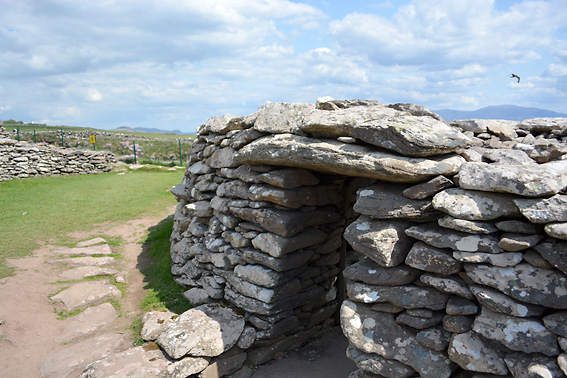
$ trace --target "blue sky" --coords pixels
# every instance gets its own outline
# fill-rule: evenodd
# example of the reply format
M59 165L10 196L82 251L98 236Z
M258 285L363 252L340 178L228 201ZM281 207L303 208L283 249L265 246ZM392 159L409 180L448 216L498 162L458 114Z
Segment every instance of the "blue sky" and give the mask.
M264 101L315 102L318 96L331 96L336 99L375 99L385 103L410 102L436 109L474 110L484 106L510 104L567 112L567 1L454 0L372 1L305 0L301 1L269 0L0 0L0 118L61 125L73 125L112 129L120 126L147 127L193 132L211 116L227 114L245 115L254 113ZM509 77L512 72L521 76L520 84Z

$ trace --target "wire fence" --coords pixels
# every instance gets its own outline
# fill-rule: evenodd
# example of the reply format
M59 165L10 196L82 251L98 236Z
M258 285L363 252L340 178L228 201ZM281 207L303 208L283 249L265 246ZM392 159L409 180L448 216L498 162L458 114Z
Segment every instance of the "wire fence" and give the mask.
M18 127L11 131L12 138L33 143L48 144L66 148L86 149L110 151L116 155L119 161L137 164L153 164L169 166L182 165L186 161L193 141L193 137L186 137L176 138L172 135L167 137L150 137L131 134L113 133L109 132L69 131L63 129L46 131L21 131Z

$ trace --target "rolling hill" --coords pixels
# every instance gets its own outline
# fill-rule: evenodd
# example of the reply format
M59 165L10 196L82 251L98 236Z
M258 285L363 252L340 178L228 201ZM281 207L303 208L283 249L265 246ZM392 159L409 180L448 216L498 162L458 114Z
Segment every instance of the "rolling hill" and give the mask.
M567 117L567 113L560 113L548 110L530 107L523 107L511 105L501 105L499 106L489 106L473 111L464 111L448 109L432 110L444 119L449 121L461 119L504 119L508 120L521 121L526 119L544 117Z

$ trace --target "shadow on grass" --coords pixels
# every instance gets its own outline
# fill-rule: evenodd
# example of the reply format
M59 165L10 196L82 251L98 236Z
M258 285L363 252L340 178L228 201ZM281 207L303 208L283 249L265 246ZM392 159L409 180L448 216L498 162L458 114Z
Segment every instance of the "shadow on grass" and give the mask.
M161 221L156 225L149 228L149 234L143 245L142 252L139 256L137 262L137 267L144 276L145 288L147 290L145 296L142 300L141 307L145 312L155 310L163 310L167 309L178 314L186 311L192 307L188 300L183 295L184 289L175 282L171 273L170 238L173 227L173 216L169 216Z

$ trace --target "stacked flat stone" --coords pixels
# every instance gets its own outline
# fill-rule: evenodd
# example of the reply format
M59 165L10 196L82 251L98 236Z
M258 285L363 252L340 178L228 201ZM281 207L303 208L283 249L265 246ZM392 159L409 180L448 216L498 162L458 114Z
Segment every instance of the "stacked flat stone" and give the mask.
M354 209L363 215L346 228L345 239L366 258L344 270L349 298L342 306L341 325L351 344L347 353L361 368L350 377L448 377L468 373L478 377L563 377L566 372L567 270L566 196L561 194L567 183L566 145L562 139L567 131L567 119L535 119L522 122L472 120L455 122L472 141L472 147L460 152L468 161L462 164L457 175L445 176L412 187L380 183L360 190Z
M344 292L338 272L352 262L344 271L347 298L341 306L341 326L351 344L346 353L360 367L350 377L423 377L562 376L565 365L564 303L567 292L563 238L565 217L562 189L567 185L563 156L567 151L562 139L567 133L567 119L535 119L517 123L472 120L446 123L437 115L420 106L409 104L384 105L375 101L321 99L315 104L266 103L254 115L214 117L199 128L184 181L171 190L179 200L171 241L172 271L178 284L191 288L185 294L195 305L220 301L238 310L251 334L244 364L260 364L278 356L323 331L330 323ZM341 235L357 254L351 257Z
M0 133L0 182L15 179L43 176L78 174L86 174L106 172L111 170L111 163L116 161L115 155L105 151L96 151L67 149L24 142L18 142Z

